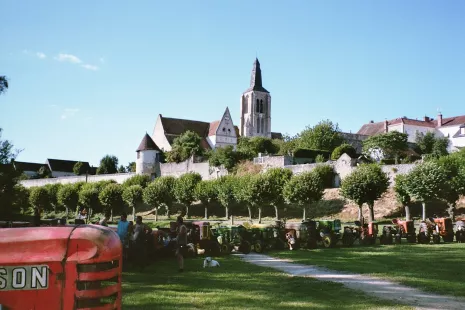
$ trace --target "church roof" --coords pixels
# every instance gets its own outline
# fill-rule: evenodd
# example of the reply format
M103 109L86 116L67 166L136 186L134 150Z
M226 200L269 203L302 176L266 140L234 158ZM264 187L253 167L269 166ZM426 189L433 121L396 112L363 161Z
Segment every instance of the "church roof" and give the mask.
M251 75L250 86L245 92L254 91L259 91L269 93L262 85L262 76L261 71L260 64L257 58L254 62Z
M160 116L165 135L180 135L185 132L190 130L196 133L201 137L206 137L208 133L210 124L209 122L206 122L190 120L172 118L168 118Z
M153 150L160 151L160 150L156 144L150 136L146 133L141 142L136 152L148 150Z
M51 159L47 159L47 161L51 171L69 172L73 172L74 174L74 166L78 161L67 160ZM90 168L89 162L81 161L84 171L88 171Z

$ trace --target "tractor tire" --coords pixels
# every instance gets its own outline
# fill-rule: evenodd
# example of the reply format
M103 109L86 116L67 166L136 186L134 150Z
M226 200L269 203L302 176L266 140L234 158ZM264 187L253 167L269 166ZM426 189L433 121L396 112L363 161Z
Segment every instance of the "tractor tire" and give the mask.
M345 230L342 237L342 243L343 245L348 247L352 246L355 240L355 238L351 230L349 229L350 230Z
M433 234L433 243L435 244L439 244L440 242L440 236L435 234L434 236Z
M247 241L243 241L239 247L239 251L243 253L244 254L249 254L251 251L251 244Z
M417 242L420 244L429 244L431 238L429 234L428 235L424 232L420 232L417 236Z
M228 244L222 244L221 247L221 254L229 254L230 252L230 245Z
M400 234L396 234L395 239L395 243L397 244L401 244L401 240L402 238Z
M392 245L393 243L393 237L391 231L389 231L384 234L383 233L384 239L385 244L384 242L384 244L388 245Z
M409 234L407 237L407 242L410 243L416 243L416 238L415 234Z
M257 253L263 253L265 249L264 250L264 245L262 241L261 240L257 240L254 244L254 251Z
M456 234L456 242L459 243L463 243L465 240L465 233L462 231L457 231Z
M312 240L308 240L307 243L307 248L310 249L316 249L318 247L317 242L315 239L310 239Z
M444 235L443 238L442 236L444 242L446 243L447 242L453 242L454 237L453 233L451 234Z
M331 235L327 234L322 237L322 241L325 248L329 248L334 247L335 242L334 241L334 240Z

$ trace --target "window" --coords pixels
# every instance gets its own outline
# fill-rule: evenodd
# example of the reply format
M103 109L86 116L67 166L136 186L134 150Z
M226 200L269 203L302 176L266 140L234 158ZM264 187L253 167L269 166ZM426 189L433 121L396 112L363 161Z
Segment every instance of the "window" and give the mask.
M256 125L257 131L257 133L260 133L260 129L259 122L260 119L257 117Z
M259 99L256 99L256 110L255 108L257 114L258 112L259 114L260 109L259 111Z
M260 109L260 113L261 113L265 112L263 110L263 101L261 98L260 103L260 107L259 105Z
M140 157L140 152L137 152L137 159L141 158Z

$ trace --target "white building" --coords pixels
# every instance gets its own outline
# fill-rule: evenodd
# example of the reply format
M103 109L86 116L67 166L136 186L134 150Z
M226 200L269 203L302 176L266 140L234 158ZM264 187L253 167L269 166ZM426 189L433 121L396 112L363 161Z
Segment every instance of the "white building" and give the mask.
M425 116L423 120L411 119L403 117L376 123L372 121L368 124L364 124L357 133L357 134L370 136L382 133L386 133L392 131L397 131L408 134L408 142L415 142L417 133L423 133L432 132L439 137L447 137L450 141L448 149L449 153L455 151L465 146L465 115L445 118L442 117L442 114L439 114L436 120Z

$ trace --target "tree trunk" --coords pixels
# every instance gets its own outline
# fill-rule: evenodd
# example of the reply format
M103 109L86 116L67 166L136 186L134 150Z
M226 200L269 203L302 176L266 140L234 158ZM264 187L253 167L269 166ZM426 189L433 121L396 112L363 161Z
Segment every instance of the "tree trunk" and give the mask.
M190 206L186 205L186 212L185 217L186 219L189 218L189 207Z
M426 218L426 206L425 202L422 202L422 220L424 221Z
M362 205L359 205L358 208L359 208L358 213L358 221L360 221L361 223L363 215L362 210Z
M158 220L158 207L156 207L155 210L155 222L159 221Z
M66 219L68 219L69 213L69 208L66 206L65 205L66 211Z
M248 208L249 218L250 222L252 219L252 211L250 206L246 207Z
M278 211L278 207L276 206L274 206L275 212L275 220L278 221L279 219Z
M169 220L170 216L170 210L168 205L166 205L166 216Z
M235 216L231 215L231 225L234 225L234 217Z
M374 222L374 204L370 204L368 205L369 209L369 222Z
M110 221L113 222L113 210L111 207L111 212Z
M405 205L404 208L405 208L406 220L410 220L411 219L410 210L408 205Z
M208 208L207 207L203 208L205 209L205 219L208 219Z
M135 207L133 207L132 210L132 219L135 223Z
M306 207L303 207L303 220L306 220Z
M225 215L226 219L229 219L228 207L225 207Z
M54 212L56 216L57 210L57 205L54 205Z
M262 211L262 207L258 207L258 212L259 210L258 215L258 223L261 224L261 217Z
M451 221L455 221L455 203L451 203L450 205L449 203L449 207L448 209L449 217L453 220Z

